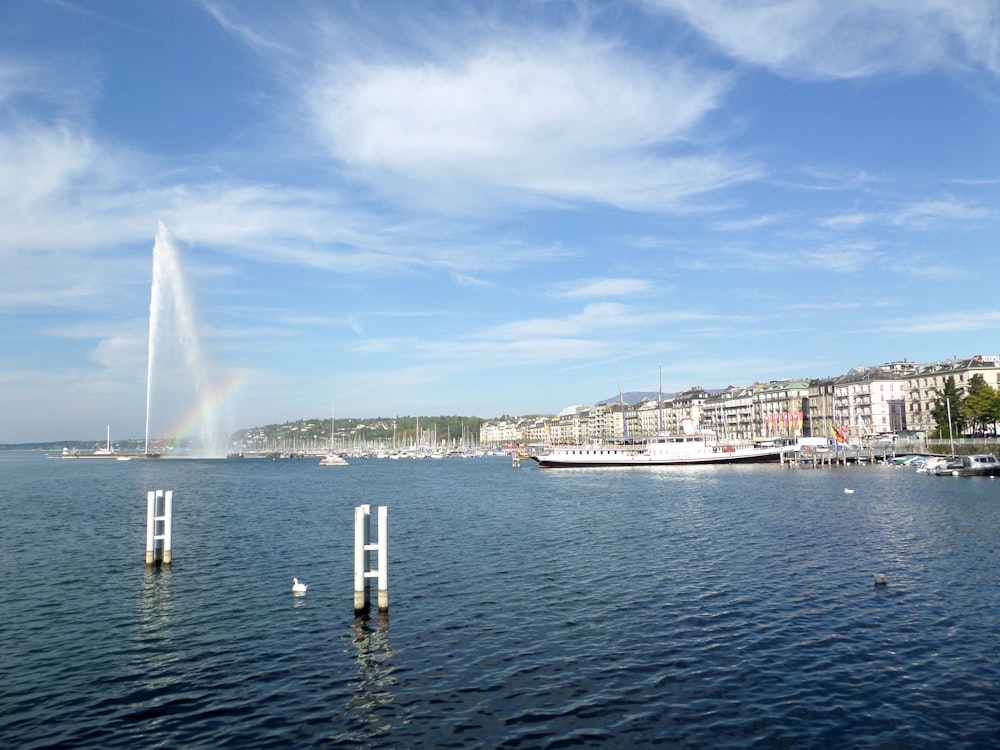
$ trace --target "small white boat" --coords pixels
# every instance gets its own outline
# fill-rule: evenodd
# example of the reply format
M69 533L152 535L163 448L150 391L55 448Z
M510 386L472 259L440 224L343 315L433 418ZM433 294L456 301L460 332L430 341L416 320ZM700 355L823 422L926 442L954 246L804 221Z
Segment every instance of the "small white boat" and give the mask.
M339 466L348 465L348 462L342 457L336 454L329 454L320 460L319 465L324 466Z
M937 470L946 466L949 460L948 458L938 457L930 457L921 462L916 471L919 473L935 474Z

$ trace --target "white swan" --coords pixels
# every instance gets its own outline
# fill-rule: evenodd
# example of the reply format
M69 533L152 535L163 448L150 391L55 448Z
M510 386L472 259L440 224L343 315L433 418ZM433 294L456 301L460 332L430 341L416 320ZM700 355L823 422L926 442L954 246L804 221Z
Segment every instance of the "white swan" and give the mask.
M293 584L292 591L295 593L305 593L307 589L307 585L303 583L299 582L297 578L293 578Z
M844 490L843 490L845 494L853 494L854 492L854 490L849 488L844 488Z

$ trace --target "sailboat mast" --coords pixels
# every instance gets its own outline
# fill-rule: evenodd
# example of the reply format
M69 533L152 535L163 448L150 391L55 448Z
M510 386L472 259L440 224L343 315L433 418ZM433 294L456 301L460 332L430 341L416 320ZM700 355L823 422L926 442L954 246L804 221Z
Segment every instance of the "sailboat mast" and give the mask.
M663 403L662 380L662 364L659 367L659 380L658 403L658 430L659 434L663 435Z
M620 380L620 375L616 365L616 377L619 390L620 404L623 423L623 440L628 440L627 419L624 398Z

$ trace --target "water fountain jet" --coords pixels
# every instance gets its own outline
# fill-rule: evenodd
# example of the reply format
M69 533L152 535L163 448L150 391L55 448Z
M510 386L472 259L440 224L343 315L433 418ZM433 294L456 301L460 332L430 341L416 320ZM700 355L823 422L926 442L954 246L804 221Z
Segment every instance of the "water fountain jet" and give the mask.
M148 343L145 442L144 452L149 455L151 408L154 396L167 382L182 389L177 403L193 400L195 405L194 417L189 420L198 426L201 445L199 455L203 457L225 457L227 432L223 430L216 405L210 403L212 387L208 379L208 369L196 322L195 308L182 267L179 250L165 224L160 220L153 250L152 279L151 286ZM171 345L179 349L179 357L173 358L164 355L172 353Z

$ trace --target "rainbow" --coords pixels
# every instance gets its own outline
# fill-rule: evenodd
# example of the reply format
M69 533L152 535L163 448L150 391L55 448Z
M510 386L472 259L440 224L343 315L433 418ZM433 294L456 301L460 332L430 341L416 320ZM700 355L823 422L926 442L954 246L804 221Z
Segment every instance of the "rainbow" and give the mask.
M221 432L224 421L222 417L226 406L231 403L246 383L247 375L245 371L237 370L213 385L211 389L203 393L198 401L171 425L165 433L175 446L189 438L199 436L205 433Z

